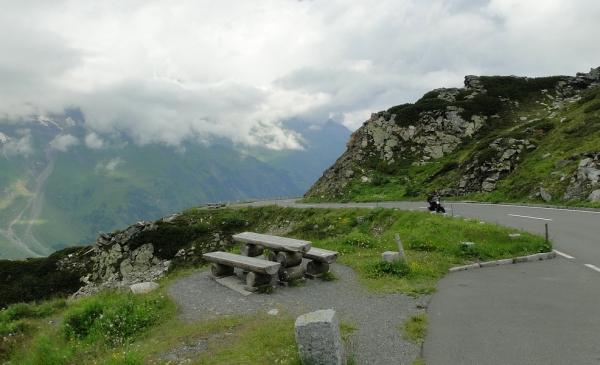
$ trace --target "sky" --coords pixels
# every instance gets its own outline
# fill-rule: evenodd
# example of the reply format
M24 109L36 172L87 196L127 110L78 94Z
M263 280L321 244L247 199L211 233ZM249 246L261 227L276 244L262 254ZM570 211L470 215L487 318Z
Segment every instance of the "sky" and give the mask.
M600 66L600 0L327 0L101 0L1 0L0 5L0 123L34 124L63 114L66 109L79 109L85 118L87 136L81 140L67 134L54 142L59 149L83 143L90 148L105 148L113 136L126 135L141 145L157 143L178 147L184 140L206 143L213 137L226 137L238 144L276 149L301 148L298 134L285 128L283 122L294 117L316 127L331 119L355 130L375 112L418 100L425 92L442 87L463 87L464 75L571 76Z

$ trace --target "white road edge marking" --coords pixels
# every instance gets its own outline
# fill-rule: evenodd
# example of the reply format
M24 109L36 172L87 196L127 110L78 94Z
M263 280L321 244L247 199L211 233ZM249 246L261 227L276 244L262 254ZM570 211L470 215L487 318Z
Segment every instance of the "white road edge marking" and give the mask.
M597 267L593 265L589 264L586 264L584 265L590 268L599 272L600 272L600 268Z
M484 203L475 203L478 205L508 207L515 207L531 209L552 210L564 211L568 212L579 213L600 214L600 211L594 211L582 210L570 209L550 207L527 206L521 205L499 204ZM453 202L453 204L461 205L468 205L474 203L466 202Z
M510 216L525 218L535 219L548 221L552 221L552 219L543 218L537 217L526 216L513 214L507 214Z
M557 250L554 250L557 254L566 258L570 259L574 259L575 258L571 256L561 252Z

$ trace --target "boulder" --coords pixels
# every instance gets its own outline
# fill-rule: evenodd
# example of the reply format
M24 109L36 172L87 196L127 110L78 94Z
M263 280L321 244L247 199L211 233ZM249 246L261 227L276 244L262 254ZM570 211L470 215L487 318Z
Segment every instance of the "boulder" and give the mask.
M540 195L542 199L546 202L550 202L552 200L552 196L548 193L546 191L543 187L540 187Z
M382 253L382 260L385 262L394 263L399 262L400 258L399 252L391 251L387 251Z
M342 341L337 317L335 311L330 308L325 310L320 310L299 316L294 324L295 336L302 364L307 365L317 364L324 365L340 365L345 364L345 353Z
M152 282L142 282L144 283L139 283L130 285L130 289L132 293L136 294L140 294L149 292L155 290L159 287L159 284Z
M600 189L596 190L595 190L590 193L587 199L588 202L592 202L596 203L600 202Z

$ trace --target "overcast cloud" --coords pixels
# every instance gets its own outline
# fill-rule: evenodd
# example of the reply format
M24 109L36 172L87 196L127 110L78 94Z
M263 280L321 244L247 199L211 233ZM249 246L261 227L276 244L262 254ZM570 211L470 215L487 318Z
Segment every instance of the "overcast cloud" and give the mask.
M399 0L395 1L337 0L296 1L292 0L171 0L37 1L3 0L0 7L0 119L21 123L64 112L65 108L79 108L84 115L89 135L83 142L90 148L103 148L111 135L126 134L142 144L159 142L175 146L187 138L204 143L213 135L227 137L239 143L276 148L299 148L298 137L282 128L282 121L294 116L316 125L331 118L354 130L374 112L402 103L413 102L429 90L440 87L461 87L465 74L530 76L571 75L600 65L600 48L596 39L600 31L600 2L596 0ZM55 141L55 147L64 150L78 142L70 135Z

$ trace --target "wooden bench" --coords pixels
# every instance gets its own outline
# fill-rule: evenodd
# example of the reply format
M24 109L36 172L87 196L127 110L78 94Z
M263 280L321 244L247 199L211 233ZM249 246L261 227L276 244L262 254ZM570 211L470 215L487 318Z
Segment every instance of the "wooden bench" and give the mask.
M309 251L303 254L303 257L309 260L306 266L306 276L313 279L318 277L322 277L325 272L329 271L329 265L333 263L337 260L339 253L334 251L313 247Z
M329 264L333 263L337 260L339 253L334 251L312 247L309 251L303 254L303 257L314 261L321 262L325 262Z
M246 285L245 289L249 291L254 291L258 286L270 284L272 275L278 273L280 267L279 263L257 258L219 251L202 254L203 258L207 261L213 262L211 270L213 278L220 278L234 274L234 268L239 268L248 271L246 278Z
M220 203L206 203L207 208L210 209L217 209L222 207L224 205Z

